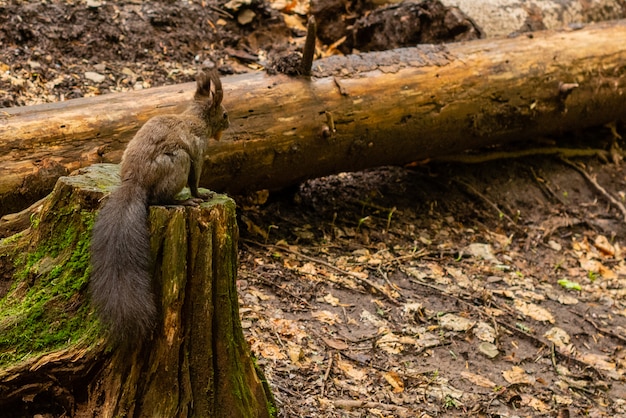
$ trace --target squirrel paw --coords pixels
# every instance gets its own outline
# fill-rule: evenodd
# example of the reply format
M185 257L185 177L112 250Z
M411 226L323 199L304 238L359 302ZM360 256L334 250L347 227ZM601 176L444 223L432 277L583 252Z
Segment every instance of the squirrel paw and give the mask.
M192 198L177 201L176 203L177 205L190 206L197 206L204 202L205 200L201 198L192 197Z

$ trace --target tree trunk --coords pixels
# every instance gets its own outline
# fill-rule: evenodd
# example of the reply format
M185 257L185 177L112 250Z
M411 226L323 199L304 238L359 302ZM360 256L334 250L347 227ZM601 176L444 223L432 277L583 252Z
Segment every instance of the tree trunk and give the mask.
M382 165L402 164L479 147L571 131L626 118L626 21L590 25L583 29L558 32L539 32L510 39L490 39L441 46L423 45L418 47L324 59L314 62L312 79L254 73L223 78L225 106L229 111L232 126L225 134L226 141L211 143L201 182L205 187L230 193L288 186L308 178ZM0 123L0 215L23 208L50 184L58 173L100 160L118 162L126 142L147 118L156 114L179 111L192 94L193 84L180 85L25 108L8 108Z
M236 281L238 234L234 201L220 194L199 208L152 206L149 217L154 267L154 286L160 305L160 320L154 339L127 349L108 349L86 295L89 253L89 231L102 193L120 181L116 165L94 165L76 176L61 178L52 194L44 201L39 215L28 230L0 242L2 277L11 277L3 288L9 288L0 303L0 410L16 416L51 413L55 415L90 417L273 417L269 391L257 374L240 325Z

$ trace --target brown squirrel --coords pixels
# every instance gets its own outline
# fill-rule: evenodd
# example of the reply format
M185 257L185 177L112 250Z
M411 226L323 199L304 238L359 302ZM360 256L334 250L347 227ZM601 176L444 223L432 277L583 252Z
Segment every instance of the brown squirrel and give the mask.
M150 263L150 239L147 221L149 204L177 204L196 206L211 196L198 192L198 185L209 138L220 139L222 132L229 127L228 115L221 103L223 96L222 85L215 71L203 71L197 75L197 88L191 106L181 115L154 116L142 126L127 146L122 157L121 168L121 185L113 191L99 213L93 228L91 248L91 273L90 290L92 300L102 321L107 325L114 339L125 341L134 338L140 339L149 335L155 325L157 311L151 284ZM187 185L190 189L192 197L186 200L176 200L175 196Z

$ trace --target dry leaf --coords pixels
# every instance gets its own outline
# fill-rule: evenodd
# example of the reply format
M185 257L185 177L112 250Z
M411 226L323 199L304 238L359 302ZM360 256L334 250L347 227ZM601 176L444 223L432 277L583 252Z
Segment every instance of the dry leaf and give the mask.
M339 316L329 311L325 310L320 310L322 311L311 312L312 317L319 321L330 325L334 325L337 323L342 323L342 321L339 317Z
M351 379L356 380L362 380L366 378L367 374L366 370L354 367L351 363L343 360L339 360L336 364L339 369L343 372L345 376Z
M330 293L328 293L323 299L324 301L332 306L339 306L339 299L335 297Z
M317 270L314 264L310 262L309 262L296 269L300 272L300 273L305 274L313 275L314 276L318 274Z
M606 256L614 257L615 253L615 248L611 245L609 241L606 237L602 235L598 235L595 239L594 242L594 246L601 252Z
M578 356L581 361L588 363L597 368L603 370L608 371L612 371L616 369L616 364L610 361L607 356L590 353L585 353Z
M458 332L466 331L470 329L474 324L474 322L460 316L453 314L446 314L439 318L439 322L442 328L453 331Z
M542 401L532 396L525 394L521 394L522 400L522 405L527 405L539 412L543 414L547 414L551 411L551 407Z
M350 347L345 343L346 342L340 340L321 337L325 344L329 346L331 348L338 350L344 350Z
M365 322L368 322L373 325L380 329L381 328L389 328L388 323L384 320L374 315L368 311L367 310L363 310L360 316L361 320Z
M547 310L533 303L527 303L518 299L514 300L514 305L517 310L524 315L530 318L538 321L554 323L555 321L553 315Z
M502 372L504 379L510 384L535 384L535 379L531 376L526 373L525 370L517 366L513 366L511 370L506 370Z
M247 293L248 293L258 298L259 300L264 301L271 299L273 299L273 296L265 294L264 292L259 289L252 287L251 287L247 289Z
M300 362L304 357L304 352L301 346L298 345L291 342L289 342L288 345L287 350L290 361L291 360L292 364L300 366Z
M465 248L464 251L469 254L476 258L495 263L499 263L493 252L492 246L488 244L478 243L472 243Z
M495 342L497 334L495 329L490 325L480 320L475 326L472 331L474 335L480 340L486 342L491 343Z
M250 342L251 351L255 353L259 356L267 359L278 360L284 360L286 357L284 353L282 353L280 347L273 343L259 340L254 340Z
M393 371L391 371L383 373L383 376L388 383L393 387L393 392L396 393L400 393L404 391L404 383L402 379L397 373Z
M544 333L544 337L555 344L558 347L563 347L567 346L570 342L570 337L567 332L562 329L558 327L554 327Z
M465 371L461 372L461 376L467 380L471 383L481 387L488 388L492 388L497 385L489 379L483 376Z
M376 346L386 352L390 354L397 354L404 350L404 345L400 342L400 338L396 335L390 332L384 335L376 341Z

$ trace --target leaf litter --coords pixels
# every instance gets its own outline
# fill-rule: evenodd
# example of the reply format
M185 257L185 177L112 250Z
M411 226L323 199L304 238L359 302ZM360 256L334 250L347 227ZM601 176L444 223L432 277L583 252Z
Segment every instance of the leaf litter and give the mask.
M258 355L285 416L338 417L361 416L491 416L514 417L582 415L609 417L625 415L626 303L623 245L626 229L618 211L605 204L577 173L547 158L509 162L494 162L473 166L436 164L421 168L383 168L307 181L294 193L272 196L262 205L246 210L246 218L262 230L269 224L279 226L267 244L248 227L242 231L240 280L275 291L262 277L275 268L280 271L280 285L290 289L288 293L275 292L276 298L258 308L261 315L289 318L306 334L300 355L316 361L292 363L287 359ZM626 189L626 176L621 165L586 160L604 186L615 193ZM543 193L529 167L551 186L568 192L566 201L557 200ZM517 225L493 213L485 197L513 215L519 213ZM481 193L480 199L450 180L460 176ZM586 223L545 221L575 216ZM294 228L308 224L306 236ZM263 259L262 267L248 261ZM269 344L278 337L266 334ZM387 221L392 207L394 211L392 222ZM300 297L310 305L303 309Z

